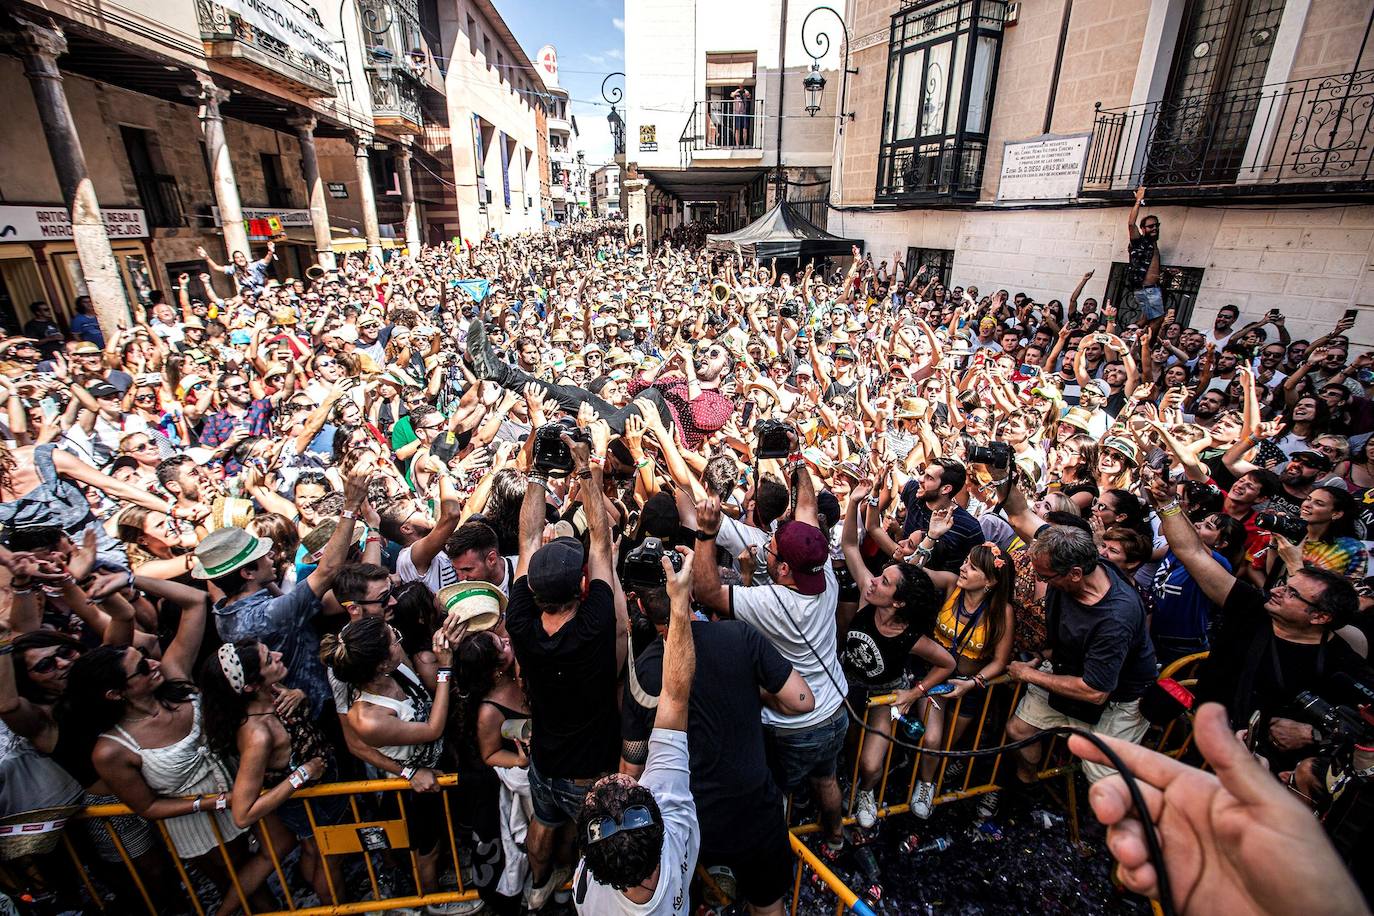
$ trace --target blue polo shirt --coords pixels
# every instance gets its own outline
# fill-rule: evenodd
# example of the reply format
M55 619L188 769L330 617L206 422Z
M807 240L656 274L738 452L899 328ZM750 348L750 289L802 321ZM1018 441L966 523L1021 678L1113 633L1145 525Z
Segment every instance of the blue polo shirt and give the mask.
M319 659L319 638L309 621L322 610L322 604L307 582L302 580L289 592L277 597L265 588L232 603L218 602L213 609L217 631L222 641L233 642L243 639L255 639L267 645L270 650L281 652L287 675L285 681L287 686L304 690L309 700L312 718L317 718L332 695L323 663Z

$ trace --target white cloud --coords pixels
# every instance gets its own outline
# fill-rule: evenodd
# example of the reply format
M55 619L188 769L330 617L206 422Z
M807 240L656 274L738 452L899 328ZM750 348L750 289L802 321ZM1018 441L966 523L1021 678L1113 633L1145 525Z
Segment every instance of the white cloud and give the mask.
M612 21L613 26L618 30L623 32L625 28L625 22L623 18L615 17Z
M612 48L605 51L605 56L611 59L618 60L623 60L623 50L616 48Z

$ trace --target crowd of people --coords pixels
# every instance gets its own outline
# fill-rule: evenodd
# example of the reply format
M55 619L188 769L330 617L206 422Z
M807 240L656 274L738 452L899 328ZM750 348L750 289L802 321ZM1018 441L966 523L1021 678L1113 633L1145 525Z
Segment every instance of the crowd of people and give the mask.
M66 824L96 880L135 901L125 859L155 894L175 895L178 858L214 887L218 914L279 907L276 859L323 905L353 900L349 855L324 855L315 831L357 817L343 797L295 798L302 787L346 779L401 777L411 791L364 799L383 820L403 806L417 866L394 870L398 893L453 890L460 857L480 900L429 905L430 913L539 911L565 886L582 913L686 913L701 894L699 871L757 913L780 913L793 881L786 800L815 812L819 857L832 863L894 803L930 818L941 758L920 755L909 798L882 775L892 760L989 737L1019 742L1064 725L1137 744L1148 732L1165 665L1204 652L1193 694L1225 708L1199 718L1199 744L1228 790L1262 823L1266 791L1291 825L1289 861L1326 856L1310 811L1326 816L1361 786L1343 755L1344 732L1313 718L1303 692L1343 707L1350 684L1367 684L1374 583L1366 577L1374 514L1374 354L1351 355L1346 315L1316 340L1293 340L1280 313L1245 316L1229 305L1203 330L1180 324L1159 293L1160 222L1136 203L1126 244L1132 320L1083 293L1091 270L1064 301L947 285L943 277L873 253L786 269L704 245L706 233L686 226L654 244L615 220L343 262L313 279L284 277L271 249L186 275L106 335L83 301L67 333L45 311L0 344L0 388L7 399L0 448L0 748L0 824L49 826L83 806L121 803L133 813ZM1120 834L1131 888L1157 888L1116 774L1102 753L1077 745L1099 814ZM1033 795L1044 743L1017 748L978 813L993 822ZM1342 868L1313 866L1333 912L1361 904ZM985 722L990 684L1022 684L1018 705ZM1258 783L1232 751L1233 730L1271 773ZM1132 747L1142 779L1174 773ZM1335 842L1347 861L1368 845L1348 829ZM855 750L863 714L876 727Z

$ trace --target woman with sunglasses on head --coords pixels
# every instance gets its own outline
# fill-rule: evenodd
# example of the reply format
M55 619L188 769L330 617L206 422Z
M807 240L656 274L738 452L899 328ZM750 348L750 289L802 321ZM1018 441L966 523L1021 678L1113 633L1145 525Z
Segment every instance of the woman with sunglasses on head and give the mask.
M219 916L236 912L242 907L238 887L251 897L254 911L276 905L262 885L273 866L266 855L254 854L227 809L231 783L225 764L205 745L202 697L189 678L204 636L208 599L203 591L165 581L152 587L182 607L176 634L159 659L131 646L103 646L83 654L72 665L57 717L61 729L72 731L80 747L87 748L95 771L118 799L144 818L160 820L178 857L194 862L215 880L223 895ZM219 839L233 863L238 882L231 881L224 865ZM139 588L149 588L151 580L137 579Z
M331 881L324 872L327 866L316 845L311 820L327 825L339 822L344 812L344 799L335 796L312 800L308 814L305 801L290 798L296 790L312 782L334 779L333 750L316 725L302 712L303 704L287 703L282 683L287 673L281 655L255 639L222 644L202 665L200 683L205 702L205 732L209 748L225 760L237 759L229 810L237 827L246 828L261 821L275 855L281 860L298 844L301 849L300 870L323 904L336 903L330 888L342 887L342 874L337 857L328 861L334 868Z
M437 693L433 697L414 674L414 666L403 647L401 635L382 617L367 616L351 621L337 634L323 637L319 656L340 683L348 688L352 699L346 718L359 739L400 766L400 774L419 792L440 791L436 780L444 753L444 734L449 705L452 651L450 637L460 638L462 626L435 631L431 647L439 663ZM437 892L436 868L444 824L443 804L404 804L410 826L420 885L416 893Z
M928 576L945 597L936 617L934 639L955 657L956 669L944 716L931 716L927 721L927 741L939 746L943 737L944 725L957 700L962 699L949 745L955 747L971 722L983 714L988 683L1003 673L1012 657L1015 616L1013 601L1015 565L1006 552L990 541L971 549L957 574L927 569ZM927 536L939 540L952 526L952 508L933 512ZM933 772L939 760L923 761Z

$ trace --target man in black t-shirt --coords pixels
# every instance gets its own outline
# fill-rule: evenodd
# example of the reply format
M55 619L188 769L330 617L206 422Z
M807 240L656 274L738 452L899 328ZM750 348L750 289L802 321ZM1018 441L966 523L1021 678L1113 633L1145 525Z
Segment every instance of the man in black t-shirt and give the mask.
M596 460L590 460L589 445L563 437L571 452L587 516L590 547L585 553L587 588L583 597L584 550L578 540L561 536L540 547L546 516L547 478L531 473L520 515L519 558L507 608L506 628L526 684L535 728L531 742L529 776L535 817L529 826L528 849L533 885L528 904L537 911L571 873L571 869L551 867L556 831L575 820L587 792L598 777L617 769L620 737L616 703L617 673L624 659L628 623L613 597L610 529L604 501L601 465L610 436L605 423L599 420L589 426Z
M790 885L792 863L782 796L767 767L761 713L764 704L783 714L796 715L812 711L815 700L804 678L759 631L744 622L729 621L692 623L697 665L689 706L688 737L692 789L702 836L699 865L727 867L735 876L738 895L760 913L779 903ZM635 660L635 678L627 678L622 718L622 770L637 778L644 765L662 679L664 641L660 637ZM670 607L664 589L646 589L636 594L641 608L662 634L666 632Z
M1276 772L1289 769L1312 749L1318 737L1310 724L1298 721L1293 699L1303 690L1326 695L1331 675L1366 670L1366 664L1336 632L1357 612L1359 601L1352 582L1326 570L1306 565L1289 575L1287 583L1266 593L1226 572L1199 538L1192 523L1171 498L1167 484L1158 481L1149 488L1161 519L1161 529L1173 552L1207 597L1220 608L1220 620L1214 624L1210 654L1199 673L1196 695L1199 701L1214 700L1226 706L1233 727L1247 728L1255 712L1260 715L1255 747Z
M1028 546L1035 577L1045 583L1046 666L1016 660L1009 665L1007 674L1027 687L1006 731L1009 740L1019 741L1056 726L1071 725L1137 743L1149 727L1139 710L1139 700L1156 676L1155 658L1139 593L1113 565L1099 558L1092 533L1076 527L1045 525ZM1033 782L1043 750L1037 743L1018 750L1020 775L1023 782ZM1084 774L1093 782L1114 773L1110 767L1084 762Z

